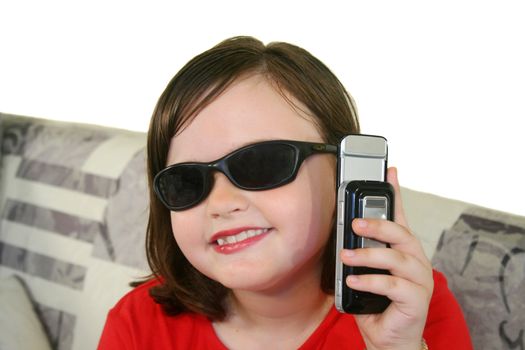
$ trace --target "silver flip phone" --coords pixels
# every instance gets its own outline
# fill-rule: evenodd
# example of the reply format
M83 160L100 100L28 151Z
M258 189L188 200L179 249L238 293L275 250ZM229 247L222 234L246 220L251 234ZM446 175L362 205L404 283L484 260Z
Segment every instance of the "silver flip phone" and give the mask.
M356 314L367 314L383 312L390 303L389 299L383 296L367 292L356 291L348 287L345 282L348 275L371 274L388 274L388 271L366 267L353 267L344 265L341 261L340 256L341 249L348 249L382 247L389 246L384 243L362 237L354 233L351 226L353 219L358 218L375 218L393 220L393 210L394 196L392 186L385 181L387 168L387 140L381 136L363 135L348 135L341 141L338 152L338 182L337 205L337 236L335 288L335 306L341 312Z

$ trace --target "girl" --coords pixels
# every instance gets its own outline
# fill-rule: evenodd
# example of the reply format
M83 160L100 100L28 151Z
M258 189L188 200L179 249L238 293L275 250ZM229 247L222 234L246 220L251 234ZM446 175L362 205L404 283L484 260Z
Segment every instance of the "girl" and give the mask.
M152 117L148 135L148 179L151 203L147 237L148 260L152 270L151 278L126 295L109 313L99 349L391 349L418 350L426 347L425 341L431 349L471 349L470 339L462 314L442 275L433 270L418 241L409 231L403 212L395 168L389 169L387 178L397 191L395 223L382 220L355 220L351 225L360 235L390 243L391 247L335 252L336 158L330 145L337 145L346 134L359 132L359 125L352 99L338 80L323 63L301 48L285 43L273 43L266 46L251 37L236 37L225 41L191 60L172 80L160 98ZM344 264L389 269L392 275L365 275L350 278L345 282L352 288L388 296L393 301L382 314L356 316L338 313L333 306L334 266L335 254L340 254Z

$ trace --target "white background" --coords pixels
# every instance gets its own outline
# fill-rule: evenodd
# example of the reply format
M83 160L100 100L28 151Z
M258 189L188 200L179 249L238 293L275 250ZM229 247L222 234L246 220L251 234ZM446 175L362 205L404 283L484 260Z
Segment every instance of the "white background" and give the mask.
M48 1L0 0L0 112L106 125L145 131L156 100L170 79L190 58L226 38L235 35L252 35L264 41L288 41L304 47L327 64L341 80L356 100L364 133L381 134L390 140L390 164L398 167L402 186L525 215L524 147L523 142L525 107L525 6L523 1L277 1L101 1Z

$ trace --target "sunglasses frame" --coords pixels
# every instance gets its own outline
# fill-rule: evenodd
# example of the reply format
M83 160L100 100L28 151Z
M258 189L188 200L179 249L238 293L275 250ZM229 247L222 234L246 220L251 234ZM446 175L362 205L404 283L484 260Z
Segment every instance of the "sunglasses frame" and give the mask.
M172 211L180 211L188 209L201 203L209 194L213 186L213 180L209 181L210 175L213 171L218 171L224 174L232 184L243 190L256 191L268 190L282 186L291 182L295 179L301 165L305 159L314 154L325 153L337 154L338 147L330 144L288 140L270 140L247 145L235 150L220 158L210 162L186 162L173 164L158 172L154 178L153 185L156 196L163 204L167 208ZM295 150L295 158L293 170L289 176L275 184L266 186L256 187L243 186L236 181L230 172L228 165L229 159L241 152L254 147L273 144L282 144L291 147ZM195 201L183 206L172 206L166 200L162 192L160 183L164 175L181 166L194 166L202 175L204 180L202 193Z

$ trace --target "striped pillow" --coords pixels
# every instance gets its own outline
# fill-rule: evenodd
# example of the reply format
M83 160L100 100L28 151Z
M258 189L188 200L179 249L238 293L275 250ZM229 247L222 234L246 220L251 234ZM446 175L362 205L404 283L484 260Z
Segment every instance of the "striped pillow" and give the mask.
M3 115L2 140L2 164L0 176L0 278L15 274L22 277L30 289L53 349L95 349L108 309L129 289L128 282L148 273L144 250L144 239L147 216L147 196L145 172L145 134L107 128L8 115Z

